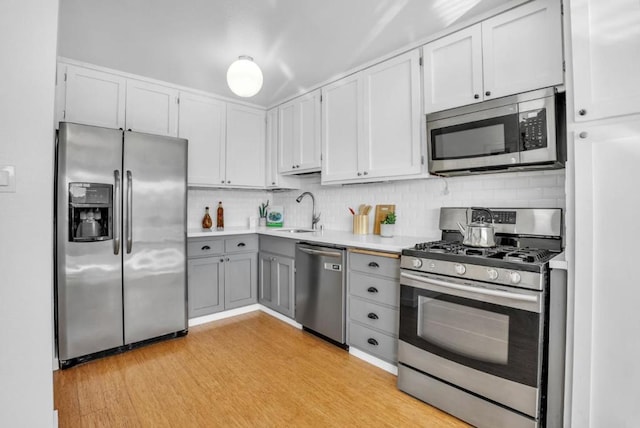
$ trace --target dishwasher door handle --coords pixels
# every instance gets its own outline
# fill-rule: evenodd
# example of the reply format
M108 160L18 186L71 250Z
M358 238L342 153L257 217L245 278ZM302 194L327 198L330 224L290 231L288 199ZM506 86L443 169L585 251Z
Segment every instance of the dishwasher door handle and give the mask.
M303 252L312 255L319 255L331 257L342 257L342 253L341 252L337 252L320 250L316 250L305 248L299 247L298 249Z

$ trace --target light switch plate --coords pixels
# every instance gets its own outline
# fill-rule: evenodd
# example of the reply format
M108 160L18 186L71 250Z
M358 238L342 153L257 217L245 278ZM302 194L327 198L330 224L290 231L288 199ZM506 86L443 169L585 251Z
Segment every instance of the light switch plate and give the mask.
M15 192L15 167L11 165L0 165L0 192Z

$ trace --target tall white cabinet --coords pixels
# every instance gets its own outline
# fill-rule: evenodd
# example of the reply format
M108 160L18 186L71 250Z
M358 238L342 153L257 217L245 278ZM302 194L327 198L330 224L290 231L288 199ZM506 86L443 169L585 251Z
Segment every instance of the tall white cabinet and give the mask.
M560 84L564 82L563 66L561 2L557 0L537 0L483 21L468 28L439 39L424 46L424 92L425 112L428 113Z
M322 184L348 182L364 182L382 178L389 179L420 174L422 169L422 155L420 133L421 114L420 101L420 77L419 52L415 50L389 60L328 85L322 88Z
M228 103L227 107L226 154L226 166L225 170L226 184L232 186L265 187L265 148L266 114L265 110Z
M633 0L570 0L570 41L572 50L573 112L568 111L569 129L573 139L575 177L572 182L575 205L574 222L568 224L574 238L573 267L570 271L570 281L573 285L573 318L571 412L571 427L633 427L640 418L638 399L640 395L640 343L637 339L640 328L640 314L637 309L640 293L633 267L637 264L638 251L634 239L640 232L637 214L640 210L640 198L637 187L640 179L640 72L640 2Z

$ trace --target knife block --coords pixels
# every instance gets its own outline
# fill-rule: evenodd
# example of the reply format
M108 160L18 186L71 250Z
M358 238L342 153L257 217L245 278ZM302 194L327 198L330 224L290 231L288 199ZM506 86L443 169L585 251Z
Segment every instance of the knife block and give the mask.
M353 234L362 234L360 235L368 234L369 226L369 221L368 215L362 215L358 214L353 216Z

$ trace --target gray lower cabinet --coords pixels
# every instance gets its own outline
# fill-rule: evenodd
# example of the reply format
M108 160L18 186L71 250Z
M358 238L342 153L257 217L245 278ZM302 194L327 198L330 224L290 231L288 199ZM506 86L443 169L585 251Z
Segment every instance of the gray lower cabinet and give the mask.
M259 268L258 302L265 306L291 318L295 317L295 239L260 236Z
M348 342L350 346L392 363L397 364L397 345L399 325L399 304L400 286L399 281L400 265L399 254L385 253L351 249L349 253L348 284L348 317L349 321L348 332Z
M188 317L192 318L211 314L225 310L248 305L257 302L258 265L257 253L258 249L258 235L238 235L232 236L209 238L189 238L187 246L188 258Z

